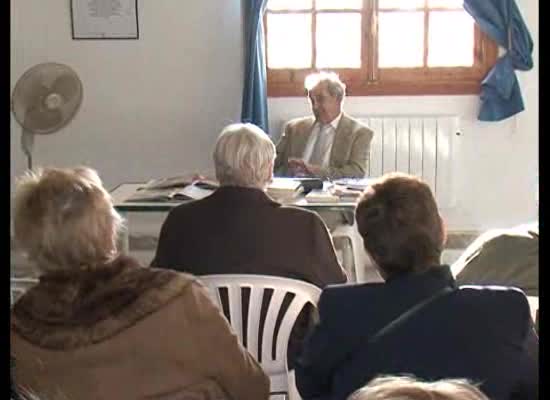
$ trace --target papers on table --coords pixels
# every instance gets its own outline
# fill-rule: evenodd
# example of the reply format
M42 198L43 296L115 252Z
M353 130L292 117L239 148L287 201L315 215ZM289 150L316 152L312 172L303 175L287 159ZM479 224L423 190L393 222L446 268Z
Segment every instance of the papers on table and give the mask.
M368 187L372 183L373 179L371 178L341 178L343 179L338 179L332 182L338 186L342 186L349 190L357 190L362 191Z
M208 189L216 189L220 185L215 181L207 178L201 179L197 179L197 174L187 174L172 177L153 179L146 183L143 189L148 190L168 189L173 188L182 188L192 184Z
M301 182L298 180L293 178L279 177L274 177L271 182L268 186L268 190L273 192L284 191L286 192L291 191L296 191L301 186Z
M292 203L300 197L304 199L309 203L324 203L355 202L370 183L371 179L340 179L333 182L323 182L318 179L302 179L275 177L266 190L268 195L279 202L286 203ZM124 201L129 202L178 202L186 200L197 200L206 197L214 192L219 186L218 182L208 179L195 180L196 176L191 174L150 180Z
M193 199L198 200L208 196L213 193L214 189L211 188L201 187L200 182L196 182L187 186L179 191L177 195L181 196L185 196L189 198L189 199Z
M337 196L340 200L345 201L354 201L358 199L362 195L363 191L354 189L349 189L345 186L342 186L334 184L329 190L333 195Z
M198 200L208 196L214 192L217 186L209 182L201 181L197 181L187 184L183 187L172 186L177 183L174 181L164 181L162 182L157 182L152 185L149 183L142 187L124 201L129 202L166 202L190 200Z
M133 194L124 201L127 202L162 202L177 201L175 195L178 189L173 189L169 188L165 189L145 189L144 187L139 189Z
M340 198L329 191L321 190L315 189L317 190L313 190L306 195L305 198L308 203L330 203L339 202Z
M349 178L342 179L334 180L332 187L330 189L331 193L338 196L342 201L354 201L358 200L367 187L372 183L372 178L363 178L359 179Z

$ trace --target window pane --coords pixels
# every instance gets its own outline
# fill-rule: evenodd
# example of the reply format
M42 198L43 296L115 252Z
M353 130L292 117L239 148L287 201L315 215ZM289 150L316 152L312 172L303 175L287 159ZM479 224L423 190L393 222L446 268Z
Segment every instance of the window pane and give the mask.
M316 68L322 68L328 67L337 68L361 68L361 15L358 13L323 13L317 15L317 26L316 39L317 51Z
M381 68L394 67L416 67L423 66L424 32L424 12L379 12L379 30L378 65Z
M267 46L268 50L267 55L269 68L307 68L311 67L312 58L311 41L311 14L267 14Z
M289 10L308 9L312 9L312 0L268 0L267 7L268 10Z
M316 8L319 9L361 9L363 0L316 0Z
M473 57L474 47L474 23L472 18L464 11L434 11L429 14L428 67L443 66L472 66L474 61Z
M442 8L448 8L463 9L463 1L465 0L428 0L428 7L433 8L439 7Z
M424 8L424 0L378 0L378 10L385 9L399 9Z

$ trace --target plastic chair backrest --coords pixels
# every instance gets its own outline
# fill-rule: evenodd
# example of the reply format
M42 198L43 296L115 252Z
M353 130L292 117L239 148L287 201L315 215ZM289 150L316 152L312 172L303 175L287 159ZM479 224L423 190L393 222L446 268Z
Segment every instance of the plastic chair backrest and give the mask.
M370 281L378 281L378 279L374 279L366 273L368 268L371 276L375 272L371 262L363 247L363 241L357 229L356 222L354 221L353 225L341 225L335 228L331 234L333 239L346 238L349 244L353 261L354 274L350 274L351 271L348 272L348 282L353 283L362 283Z
M530 308L530 310L533 321L536 321L537 316L537 312L539 308L539 296L525 296L527 297Z
M241 343L245 343L243 339L243 312L242 297L243 289L250 289L246 327L246 346L251 355L258 361L271 381L271 392L288 392L287 349L289 338L293 325L304 306L309 303L316 307L320 295L321 289L309 283L293 279L271 276L243 274L200 275L201 282L208 288L215 303L223 310L222 300L220 294L220 289L226 289L228 294L229 320ZM258 344L260 339L261 307L265 292L273 290L266 315L261 342L261 357L258 357ZM288 293L294 295L283 316L275 338L276 321L280 311L283 300ZM274 358L272 351L274 341L276 348Z

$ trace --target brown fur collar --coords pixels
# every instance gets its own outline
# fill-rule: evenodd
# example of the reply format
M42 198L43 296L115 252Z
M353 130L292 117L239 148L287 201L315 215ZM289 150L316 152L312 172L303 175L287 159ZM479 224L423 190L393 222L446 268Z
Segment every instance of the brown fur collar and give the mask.
M152 313L177 296L192 282L193 277L172 271L140 267L134 259L126 256L120 256L112 262L92 269L50 273L41 277L39 283L22 296L13 308L12 330L30 342L41 347L56 349L72 349L100 342L114 335Z

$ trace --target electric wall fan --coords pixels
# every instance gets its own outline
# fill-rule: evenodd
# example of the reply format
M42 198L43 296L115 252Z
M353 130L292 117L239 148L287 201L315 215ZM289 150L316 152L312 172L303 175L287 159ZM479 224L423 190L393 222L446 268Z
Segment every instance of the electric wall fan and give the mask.
M20 78L15 86L12 97L12 111L17 121L22 126L21 143L22 149L27 157L28 168L32 170L32 152L35 134L51 134L61 129L74 117L81 103L83 90L81 81L75 72L67 65L56 63L43 63L34 66L27 70Z

